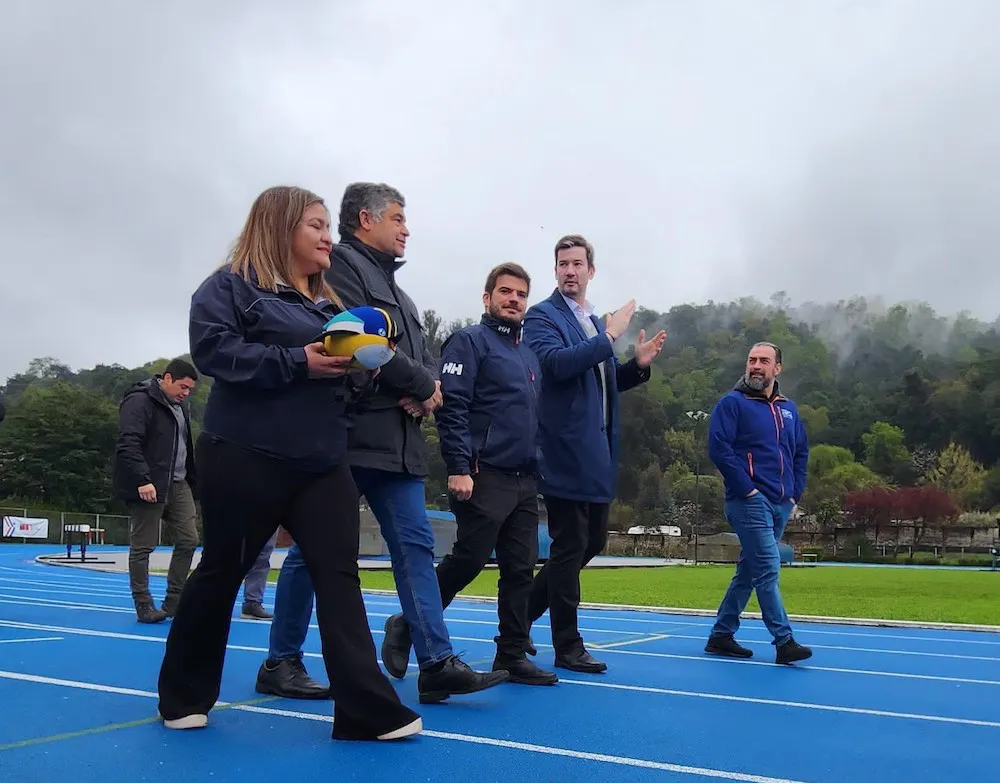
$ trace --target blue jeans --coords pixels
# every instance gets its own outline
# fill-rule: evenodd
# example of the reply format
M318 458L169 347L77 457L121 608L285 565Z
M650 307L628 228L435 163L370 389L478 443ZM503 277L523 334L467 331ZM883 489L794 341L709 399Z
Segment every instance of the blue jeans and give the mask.
M410 475L354 466L352 470L359 493L364 496L379 523L381 533L389 548L397 592L410 633L419 668L426 668L453 656L453 650L444 620L442 602L434 561L434 534L427 516L424 479Z
M270 557L274 549L277 535L277 531L265 545L244 581L244 603L262 603L268 574L270 569Z
M716 622L711 632L711 636L733 636L739 628L741 614L745 608L752 591L756 591L764 622L772 636L774 645L784 644L793 636L779 588L780 559L778 546L792 509L791 501L781 505L774 504L760 492L749 498L725 502L725 515L741 542L741 551L735 573L719 608Z
M403 474L356 467L352 470L359 493L365 497L377 520L390 552L398 596L410 633L418 665L424 669L454 655L445 624L439 586L434 566L434 541L432 529L426 515L424 483L422 479ZM307 633L313 605L313 587L298 546L292 545L279 573L271 631L269 658L277 659L299 656Z
M297 544L293 544L289 550L280 570L276 590L274 616L271 626L269 644L269 659L273 660L300 657L312 615L314 598L314 588L302 554Z

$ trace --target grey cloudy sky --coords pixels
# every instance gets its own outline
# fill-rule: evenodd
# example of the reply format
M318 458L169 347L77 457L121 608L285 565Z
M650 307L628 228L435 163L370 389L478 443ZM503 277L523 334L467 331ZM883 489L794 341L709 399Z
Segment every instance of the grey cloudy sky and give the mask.
M187 351L186 318L190 292L223 258L257 192L273 183L297 183L318 191L336 208L345 183L357 179L390 181L406 194L412 235L402 282L422 308L434 308L446 318L477 315L484 272L500 260L519 260L535 275L534 300L552 290L551 246L561 233L582 231L596 243L598 268L591 299L604 311L632 297L660 311L680 303L787 291L795 302L880 294L890 300L925 299L947 314L965 310L990 321L998 317L1000 179L1000 50L995 45L1000 3L982 1L770 0L719 2L568 0L318 2L229 0L169 2L9 0L0 25L0 314L0 379L25 368L31 357L52 355L80 370L100 362L133 365Z

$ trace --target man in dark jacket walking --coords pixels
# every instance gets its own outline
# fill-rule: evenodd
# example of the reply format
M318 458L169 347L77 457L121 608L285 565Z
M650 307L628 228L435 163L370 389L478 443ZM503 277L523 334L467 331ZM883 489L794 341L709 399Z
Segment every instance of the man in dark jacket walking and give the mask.
M811 658L811 650L795 642L779 589L780 559L778 545L788 520L806 487L809 448L807 434L795 404L779 392L777 377L782 370L782 353L776 345L765 342L754 345L749 352L744 375L733 389L719 400L711 415L708 438L709 456L723 476L726 491L725 515L741 542L741 552L733 579L719 607L717 619L704 650L710 654L741 658L752 658L752 651L736 643L734 636L751 593L756 590L764 622L772 636L779 665Z
M197 482L189 414L183 404L197 384L198 372L187 360L175 359L168 364L162 374L133 385L125 393L119 407L119 431L114 464L114 483L116 495L126 502L130 512L129 559L130 585L138 620L145 623L157 623L174 614L198 543L195 500ZM156 608L149 590L148 561L158 543L160 519L169 527L174 546L167 577L167 590L161 609Z
M443 404L435 416L457 527L457 538L451 551L436 568L444 607L481 572L494 549L499 569L498 598L499 631L493 669L509 671L511 682L533 685L556 684L556 674L544 671L525 657L530 646L528 606L538 551L537 439L537 393L541 372L536 356L521 339L521 327L530 287L530 276L517 264L506 263L492 269L487 278L483 298L486 311L480 323L453 333L442 348L441 364Z
M419 665L418 689L421 702L440 702L453 694L469 694L508 680L507 671L475 672L454 653L445 623L434 563L434 534L426 514L425 481L428 471L428 452L420 421L440 407L441 395L436 364L423 339L421 317L415 305L395 281L409 234L404 213L405 201L397 189L381 183L353 183L346 188L341 204L339 222L340 241L333 250L327 279L347 308L367 305L385 309L401 336L394 357L380 369L376 389L368 395L352 426L347 455L355 482L374 514L390 552L397 591L403 611L387 619L381 656L388 673L401 680L407 672L411 642ZM301 663L301 646L307 631L313 597L311 581L298 547L292 546L279 573L269 656L258 671L257 691L308 698L323 697L325 689L307 676Z
M578 630L577 613L580 600L580 571L606 545L610 504L616 493L619 444L618 395L649 380L651 363L662 347L665 337L662 331L648 341L640 330L633 358L621 364L614 355L614 343L625 335L636 305L632 300L602 322L587 299L587 285L596 272L593 247L582 235L567 235L555 244L556 292L527 311L524 324L525 340L541 362L542 378L539 407L539 439L542 458L540 489L545 499L552 542L548 561L535 577L530 603L530 619L537 620L548 608L556 666L578 672L597 673L607 670L606 664L590 655Z

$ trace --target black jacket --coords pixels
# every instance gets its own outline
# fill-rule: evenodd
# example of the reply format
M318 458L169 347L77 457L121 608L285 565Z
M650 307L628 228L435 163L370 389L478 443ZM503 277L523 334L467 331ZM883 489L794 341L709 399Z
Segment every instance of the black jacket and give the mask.
M377 390L365 400L364 408L353 422L348 444L348 460L351 465L395 472L405 472L422 477L428 474L428 449L420 428L420 420L411 418L398 404L400 398L410 396L422 401L433 395L438 375L436 364L425 343L421 316L413 302L396 284L394 274L404 262L372 249L353 237L342 237L340 243L334 246L327 278L347 309L367 305L385 309L402 332L395 357L380 369Z
M304 472L325 473L345 461L352 395L348 378L309 378L305 346L317 340L326 322L339 311L332 301L313 302L294 289L280 284L276 293L259 287L252 271L248 279L222 268L202 283L192 298L189 325L191 359L202 374L214 379L202 420L202 433L283 461Z
M160 389L157 376L132 385L125 393L119 406L119 431L114 460L114 489L117 497L127 502L137 502L141 500L138 494L138 487L151 483L155 486L158 501L163 502L167 497L172 478L176 447L177 423L169 402ZM184 414L187 425L187 443L186 478L194 494L197 490L197 482L189 413L185 407Z
M535 354L521 340L520 327L515 328L485 314L480 323L454 332L443 345L441 360L443 404L435 415L442 455L449 475L474 475L482 466L500 470L534 472L537 468L537 402L541 371Z

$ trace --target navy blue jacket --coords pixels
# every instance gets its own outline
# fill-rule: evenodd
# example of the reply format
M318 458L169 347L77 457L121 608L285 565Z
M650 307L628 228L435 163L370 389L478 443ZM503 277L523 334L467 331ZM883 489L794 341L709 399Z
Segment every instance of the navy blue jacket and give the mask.
M276 294L223 268L207 279L192 296L189 329L191 358L200 372L215 379L203 416L203 432L235 444L288 461L301 469L318 472L329 470L345 458L349 423L349 390L343 378L309 379L304 346L316 340L327 321L340 310L330 301L314 303L291 287L281 286Z
M805 490L809 447L806 431L795 404L780 394L776 382L770 399L751 389L741 380L735 387L718 401L711 415L708 437L709 456L724 477L727 500L743 499L755 488L774 503L799 502Z
M440 371L443 405L434 413L442 452L448 475L474 475L482 466L499 470L533 472L537 470L536 438L538 425L537 404L537 388L540 369L536 356L521 340L521 331L485 314L479 324L467 327L452 334L443 344Z
M524 340L539 359L542 371L539 401L540 489L542 493L565 499L609 504L616 495L619 443L619 394L648 380L651 371L639 367L634 359L620 364L600 318L593 318L599 334L589 339L560 292L556 290L549 298L528 309L524 323ZM608 423L605 427L597 367L603 361L607 369Z

